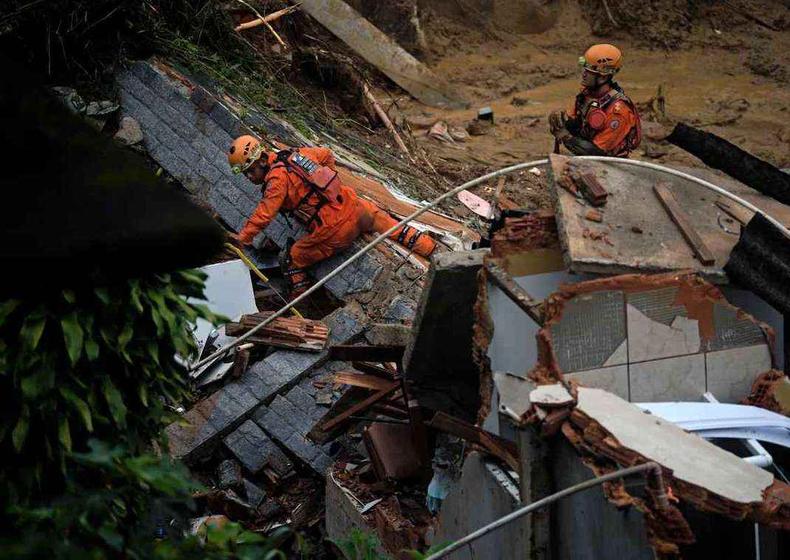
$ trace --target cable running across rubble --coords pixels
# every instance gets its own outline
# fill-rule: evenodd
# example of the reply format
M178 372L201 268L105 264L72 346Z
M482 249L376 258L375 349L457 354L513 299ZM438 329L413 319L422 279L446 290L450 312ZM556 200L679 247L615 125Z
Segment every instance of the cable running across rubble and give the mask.
M497 177L532 167L547 165L550 161L546 158L513 165L484 175L460 185L441 195L426 205L422 206L364 246L327 275L315 283L312 287L244 334L193 365L189 371L193 371L217 359L301 302L346 268L381 242L397 229L430 210L440 203L462 191L479 185ZM576 156L580 159L624 164L651 169L679 177L691 181L733 201L756 213L760 213L790 240L790 231L782 223L742 198L707 181L680 171L652 163L607 156Z

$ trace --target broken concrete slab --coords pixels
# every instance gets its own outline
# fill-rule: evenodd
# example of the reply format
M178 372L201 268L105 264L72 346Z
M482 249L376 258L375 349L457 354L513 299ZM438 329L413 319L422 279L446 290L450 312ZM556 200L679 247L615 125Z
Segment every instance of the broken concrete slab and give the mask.
M561 383L555 383L557 384L540 385L529 393L529 400L532 404L540 406L544 408L549 408L562 407L574 402L574 398Z
M403 359L407 379L414 383L414 393L421 405L472 421L480 405L479 398L480 371L474 360L473 327L475 323L474 310L479 290L478 275L488 251L484 249L472 251L445 253L436 256L432 261L415 320L412 339L406 348Z
M668 179L668 175L656 170L605 162L584 162L585 167L594 173L609 194L601 225L585 220L587 207L562 186L563 176L572 158L560 155L551 155L552 189L554 193L560 241L566 254L566 261L571 271L609 274L695 270L712 282L728 283L723 268L738 238L724 231L718 221L719 211L715 204L717 197L695 183L679 177L671 177L673 193L694 224L694 228L716 258L712 266L702 265L653 192L654 185ZM790 221L787 207L731 178L703 169L674 166L679 170L705 179L730 192L744 198L782 221Z
M590 421L594 421L614 439L619 447L628 449L646 459L659 463L675 480L705 492L715 494L722 499L746 506L763 502L765 490L774 483L773 475L706 441L699 437L653 415L647 414L640 408L604 390L580 387L577 394L578 402L571 419L582 428ZM597 441L590 441L593 446Z
M225 438L224 442L227 447L250 473L257 474L265 467L269 466L280 474L286 474L291 469L287 467L290 463L283 453L252 420L247 420L240 427Z
M375 66L396 83L423 103L434 106L450 108L464 108L468 106L446 82L421 63L342 0L304 0L300 5L301 9L312 16L366 60Z

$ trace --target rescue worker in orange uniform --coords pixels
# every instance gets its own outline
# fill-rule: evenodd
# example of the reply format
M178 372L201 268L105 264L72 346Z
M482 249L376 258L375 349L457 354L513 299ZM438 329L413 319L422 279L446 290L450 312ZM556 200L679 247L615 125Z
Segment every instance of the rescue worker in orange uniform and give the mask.
M634 104L613 78L622 67L622 53L617 47L607 44L597 44L589 48L579 60L582 71L582 89L567 113L563 111L554 111L549 118L550 131L555 138L555 152L559 154L559 144L564 145L573 155L597 155L627 157L641 143L641 122Z
M291 240L281 253L280 264L286 277L290 280L292 298L304 292L309 285L306 268L350 246L361 234L372 231L382 233L398 222L374 204L359 197L353 189L341 183L336 170L334 156L329 149L322 147L307 147L268 153L254 136L245 135L237 138L229 149L228 160L234 173L243 173L252 183L262 186L262 199L237 236L240 245L251 245L256 235L266 228L279 212L294 216L306 226L308 233L296 241ZM426 258L434 251L436 245L433 239L407 224L391 233L390 238Z

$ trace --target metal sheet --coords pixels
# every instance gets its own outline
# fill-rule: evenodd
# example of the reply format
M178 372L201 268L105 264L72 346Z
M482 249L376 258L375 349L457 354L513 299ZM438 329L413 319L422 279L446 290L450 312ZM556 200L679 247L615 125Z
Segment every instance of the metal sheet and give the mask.
M212 312L228 317L231 321L236 321L244 314L256 313L258 311L255 301L249 268L239 259L205 266L200 269L208 275L205 284L205 300L191 298L189 303L199 303L207 305ZM201 354L214 328L209 322L199 318L192 332Z
M678 402L665 402L663 403L638 403L637 406L679 426L688 431L694 432L706 438L722 437L728 438L757 439L763 441L769 441L790 448L790 418L758 407L737 404Z

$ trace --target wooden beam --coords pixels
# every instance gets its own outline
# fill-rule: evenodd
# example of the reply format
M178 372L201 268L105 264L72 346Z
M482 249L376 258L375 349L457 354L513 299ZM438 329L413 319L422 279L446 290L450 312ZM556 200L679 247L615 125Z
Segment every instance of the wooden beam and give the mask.
M358 361L352 361L352 366L361 372L384 379L390 380L394 379L394 372L386 368L366 362Z
M688 215L680 206L668 186L663 183L659 183L654 186L654 191L672 220L678 227L681 233L693 251L698 260L705 266L709 266L715 264L715 258L712 253L694 227Z
M320 429L324 432L328 432L339 425L349 420L351 416L358 415L374 405L388 396L400 387L399 381L394 381L385 389L378 391L329 420L324 422L320 425Z
M481 428L442 412L437 412L428 424L432 428L461 438L481 446L491 454L500 459L515 471L519 471L519 458L517 447L512 443L486 431Z
M351 372L338 372L333 375L334 381L343 384L380 391L389 388L392 382L375 376Z
M380 363L385 362L399 362L404 354L405 346L381 346L359 345L336 345L329 348L329 357L333 360L354 362L360 361Z
M518 285L512 277L503 269L493 261L488 261L485 266L488 274L488 278L496 285L521 309L539 325L543 325L543 319L541 309L542 302L537 301Z

